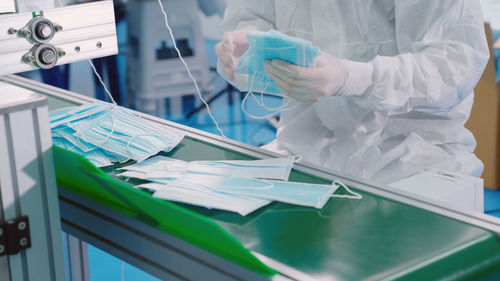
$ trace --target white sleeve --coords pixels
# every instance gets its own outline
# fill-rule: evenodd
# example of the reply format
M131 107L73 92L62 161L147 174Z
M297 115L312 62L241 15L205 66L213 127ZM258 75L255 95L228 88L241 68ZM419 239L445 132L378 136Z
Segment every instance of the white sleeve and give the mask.
M224 17L223 28L223 32L246 29L254 29L263 31L267 31L270 29L275 29L275 9L274 0L229 0Z
M360 106L389 115L406 113L410 111L439 112L446 112L460 103L473 92L473 88L479 80L489 58L489 49L486 40L480 2L472 0L426 0L412 1L395 1L395 21L397 46L401 55L390 57L379 56L367 63L349 62L350 74L344 93L345 96L356 96L353 98Z

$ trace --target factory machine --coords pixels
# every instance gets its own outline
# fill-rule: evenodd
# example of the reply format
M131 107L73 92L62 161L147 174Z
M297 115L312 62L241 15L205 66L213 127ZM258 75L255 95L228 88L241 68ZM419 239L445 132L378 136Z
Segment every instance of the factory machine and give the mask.
M106 1L63 7L38 7L0 0L0 151L0 280L89 280L88 263L83 245L89 243L163 280L500 280L500 220L482 214L482 186L472 179L455 175L429 171L387 187L346 176L303 161L295 163L289 181L326 184L338 179L363 196L363 200L331 199L321 210L278 203L273 203L247 216L161 200L135 187L133 182L124 182L115 176L115 167L97 168L81 156L51 145L48 111L91 103L94 99L18 76L14 73L115 54L117 50L112 2ZM220 137L138 112L133 113L159 127L181 130L187 136L168 156L183 160L243 160L276 157L274 153ZM60 229L69 234L68 253L69 271L65 277ZM453 203L469 197L469 204L450 205L445 201L454 196ZM415 195L414 186L435 196Z
M49 124L49 108L46 96L27 89L4 82L0 82L0 254L0 280L66 280L65 273L58 200L51 149L52 145ZM116 54L118 52L113 5L112 1L105 1L86 4L57 7L53 1L24 1L0 0L0 75L15 73L38 69L49 69L55 66ZM73 267L71 280L88 280L88 267L83 267L79 257L85 256L86 248L79 240L66 235L69 261Z

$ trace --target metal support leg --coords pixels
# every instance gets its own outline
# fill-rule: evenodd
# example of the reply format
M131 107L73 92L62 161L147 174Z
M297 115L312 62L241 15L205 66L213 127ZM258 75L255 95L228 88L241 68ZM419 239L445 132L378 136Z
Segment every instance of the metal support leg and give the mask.
M65 234L67 246L67 253L69 269L69 273L70 281L90 281L89 263L88 252L88 247L86 243L68 234Z

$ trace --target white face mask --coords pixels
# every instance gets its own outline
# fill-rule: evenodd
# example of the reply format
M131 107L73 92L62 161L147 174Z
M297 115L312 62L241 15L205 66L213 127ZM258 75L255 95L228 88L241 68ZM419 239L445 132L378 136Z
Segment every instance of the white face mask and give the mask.
M143 174L135 174L139 179L152 180L160 178L165 178L180 177L184 173L188 173L207 174L240 177L260 178L282 180L287 180L290 174L294 161L297 161L296 157L273 158L258 160L239 160L217 161L199 161L187 162L163 156L157 156L141 162L118 169L121 170L139 172ZM126 176L131 174L124 173L119 175Z
M244 177L281 180L288 180L293 164L296 159L293 157L286 157L282 158L273 158L258 160L250 160L246 161L244 160L214 161L191 161L187 167L187 171L192 172L213 174L228 175L235 177Z
M288 179L295 157L242 161L199 161L187 162L163 156L156 156L143 162L120 168L127 171L119 175L153 181L153 183L140 185L140 187L155 191L154 197L211 208L230 211L245 215L273 201L277 201L302 206L312 207L320 209L327 203L330 197L336 197L356 199L362 199L361 195L355 193L338 181L331 185L323 185L299 183L273 180L264 180L256 178ZM332 195L340 186L344 187L351 195Z
M156 190L154 197L192 204L209 208L214 208L236 212L243 215L267 205L257 200L263 200L267 202L277 201L301 206L312 207L320 209L328 202L330 197L338 197L356 199L362 199L361 195L355 193L339 182L335 182L331 185L323 185L262 180L247 178L237 178L212 175L190 174L185 174L184 176L164 185L156 183L141 185L141 187ZM341 186L354 195L332 195Z
M186 168L189 163L185 161L159 155L145 160L139 163L135 163L118 169L120 171L130 171L143 173L145 177L151 174L158 173L158 175L168 176L170 172L171 173L177 173L184 172ZM148 178L141 178L146 179Z

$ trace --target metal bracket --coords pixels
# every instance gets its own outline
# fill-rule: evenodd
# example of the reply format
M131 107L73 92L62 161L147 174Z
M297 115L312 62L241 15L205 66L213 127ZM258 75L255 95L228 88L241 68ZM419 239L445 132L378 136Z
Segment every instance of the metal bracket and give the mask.
M10 255L14 255L18 253L22 250L27 249L31 247L30 231L29 226L29 220L27 216L24 216L17 219L8 221L0 224L0 256Z
M108 56L118 53L118 47L116 37L116 29L113 8L113 1L98 1L91 3L74 5L40 11L38 16L31 13L25 13L0 15L0 76L5 74L22 72L40 68L49 69L55 66L100 57Z

